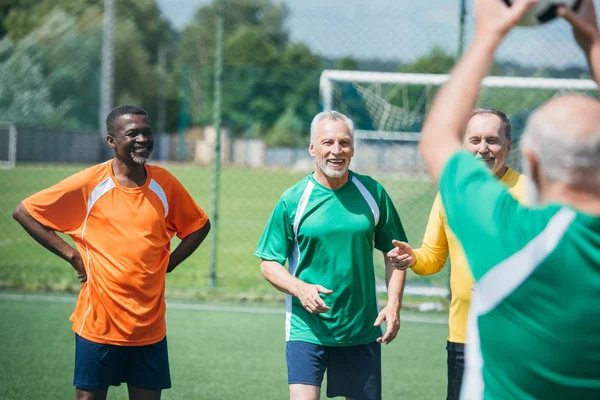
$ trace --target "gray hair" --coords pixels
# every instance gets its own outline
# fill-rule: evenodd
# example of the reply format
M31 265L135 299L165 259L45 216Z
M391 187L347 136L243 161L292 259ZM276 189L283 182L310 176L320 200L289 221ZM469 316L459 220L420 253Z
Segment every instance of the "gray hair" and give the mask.
M310 130L310 142L313 143L313 140L316 134L316 130L317 126L321 121L326 119L334 121L341 120L345 122L350 132L351 137L354 139L354 123L350 118L343 114L337 111L333 110L319 112L313 119L311 123Z
M512 124L508 116L503 112L493 108L489 107L481 107L473 110L472 115L487 114L492 114L498 117L501 121L501 128L504 133L506 139L512 142Z
M549 181L578 185L593 183L600 183L600 130L590 135L579 138L562 131L544 120L543 114L535 112L527 122L521 143L521 147L530 151L535 155L539 163L540 174Z

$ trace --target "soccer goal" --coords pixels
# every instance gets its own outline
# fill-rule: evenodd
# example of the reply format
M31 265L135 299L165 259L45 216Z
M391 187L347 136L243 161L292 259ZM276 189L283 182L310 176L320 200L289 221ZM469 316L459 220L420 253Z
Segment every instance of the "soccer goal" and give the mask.
M6 123L0 123L0 169L9 169L14 167L16 163L17 151L17 129L14 124Z
M354 168L365 173L382 173L395 172L404 177L412 176L426 179L425 169L417 152L417 145L425 116L438 89L450 78L447 74L428 74L325 70L320 76L320 91L323 110L334 109L344 113L354 120L356 127ZM484 79L478 106L493 107L507 114L513 123L513 148L509 161L510 165L520 170L518 144L527 118L535 108L556 95L569 92L587 93L596 96L598 88L594 81L583 79L566 79L503 77L490 76Z
M449 79L449 75L326 70L320 76L320 90L322 105L325 110L335 109L349 116L355 123L355 153L351 166L354 171L371 175L381 182L390 195L399 213L411 246L419 247L437 190L431 185L417 147L423 122L437 91ZM492 107L504 112L510 117L513 127L513 146L508 161L509 166L521 171L519 141L528 117L535 108L556 95L569 92L585 93L597 97L598 86L593 80L508 77L486 77L483 82L478 106ZM423 296L425 307L437 307L431 298L446 298L449 293L449 268L445 267L440 273L429 276L410 275L405 293L415 296Z

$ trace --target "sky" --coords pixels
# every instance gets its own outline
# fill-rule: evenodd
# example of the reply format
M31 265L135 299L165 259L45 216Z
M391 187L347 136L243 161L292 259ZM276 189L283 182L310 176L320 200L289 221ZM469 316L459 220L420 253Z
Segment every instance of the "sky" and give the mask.
M357 58L410 62L428 53L435 45L454 55L458 49L460 0L429 0L425 1L405 0L272 0L276 3L283 1L290 10L287 25L292 42L304 42L315 52L325 57L338 58L349 56ZM564 21L555 21L543 26L518 28L510 34L501 47L498 54L499 59L531 66L547 66L560 67L572 65L585 66L585 59L574 43L568 24ZM211 0L157 0L159 7L176 29L180 30L191 21L197 7L209 4ZM468 14L466 34L468 43L473 35L473 18ZM472 0L467 0L467 9L470 14ZM598 4L600 0L593 0Z

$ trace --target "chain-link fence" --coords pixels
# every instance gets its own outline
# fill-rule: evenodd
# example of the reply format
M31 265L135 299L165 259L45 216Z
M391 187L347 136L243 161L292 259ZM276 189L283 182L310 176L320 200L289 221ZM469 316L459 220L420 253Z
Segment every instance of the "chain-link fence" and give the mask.
M179 19L167 2L116 0L114 104L135 103L147 108L157 135L152 161L165 166L180 179L203 209L212 216L218 203L218 217L212 234L195 254L168 277L167 291L173 295L262 298L276 293L260 276L259 261L252 255L268 218L281 193L315 168L307 152L310 119L324 106L318 83L323 69L445 74L452 68L462 44L473 39L473 20L468 5L462 26L460 1L401 2L390 0L350 0L343 3L314 1L287 2L215 0L211 3L201 2L187 23L169 27L168 18ZM16 166L0 171L0 285L38 289L77 289L78 283L68 265L39 246L11 218L11 212L22 199L90 165L106 160L106 145L99 134L102 1L74 3L68 7L56 1L45 0L41 3L11 6L1 27L0 54L0 120L0 161L11 162L11 134L16 138ZM427 178L416 148L419 129L437 86L345 82L335 85L333 107L351 116L357 124L356 153L352 167L381 181L395 202L412 246L419 246L436 191ZM492 71L493 75L581 79L589 77L581 51L577 47L565 22L557 21L542 27L516 29L502 45ZM518 163L518 140L529 112L558 91L509 87L484 90L480 104L504 110L512 119L515 129L511 163ZM223 126L217 204L212 189L215 176L215 113L221 116ZM448 269L434 277L410 276L409 284L448 288ZM221 108L215 108L215 54L220 45L223 51ZM222 44L216 41L217 14L224 19L225 32ZM377 255L377 275L383 278L383 267ZM216 237L215 258L209 254ZM211 265L215 268L216 280L211 280Z

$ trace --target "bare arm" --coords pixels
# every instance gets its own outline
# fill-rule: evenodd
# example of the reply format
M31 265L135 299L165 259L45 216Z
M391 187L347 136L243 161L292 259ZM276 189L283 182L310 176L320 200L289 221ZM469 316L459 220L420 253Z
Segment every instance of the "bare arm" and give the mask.
M402 304L402 300L406 276L406 271L398 269L394 266L392 261L388 255L383 253L386 271L386 282L388 293L388 303L379 313L374 325L378 326L384 321L388 322L385 333L377 339L377 342L387 344L391 343L396 337L400 328L400 311Z
M171 253L167 270L167 273L172 272L177 266L191 255L199 246L207 236L211 228L210 221L207 221L203 227L185 237L179 244L175 250Z
M391 305L398 314L402 305L402 301L406 277L406 271L395 268L390 259L384 255L384 259L386 271L386 281L388 296L388 301L387 306Z
M15 220L26 230L28 234L44 247L64 260L70 263L74 269L78 272L78 277L82 283L87 280L86 273L82 258L78 251L57 235L56 232L48 228L41 224L28 213L21 202L15 209L12 215Z
M559 8L558 13L561 17L565 18L572 26L575 39L584 52L588 61L591 74L596 82L600 87L600 35L598 28L595 8L592 0L583 0L581 7L578 13L572 12L569 8L563 7Z
M333 292L320 285L315 285L306 283L290 274L283 265L275 261L266 260L262 260L261 265L261 270L262 276L281 292L297 297L301 302L304 308L310 312L316 314L328 311L329 308L318 293L329 294Z
M478 98L481 82L491 67L494 53L506 34L518 21L528 8L534 4L535 0L522 0L509 7L501 0L475 0L476 26L475 40L451 74L451 78L437 94L423 127L421 139L419 147L432 179L437 182L443 168L450 157L462 148L461 139L463 132Z

